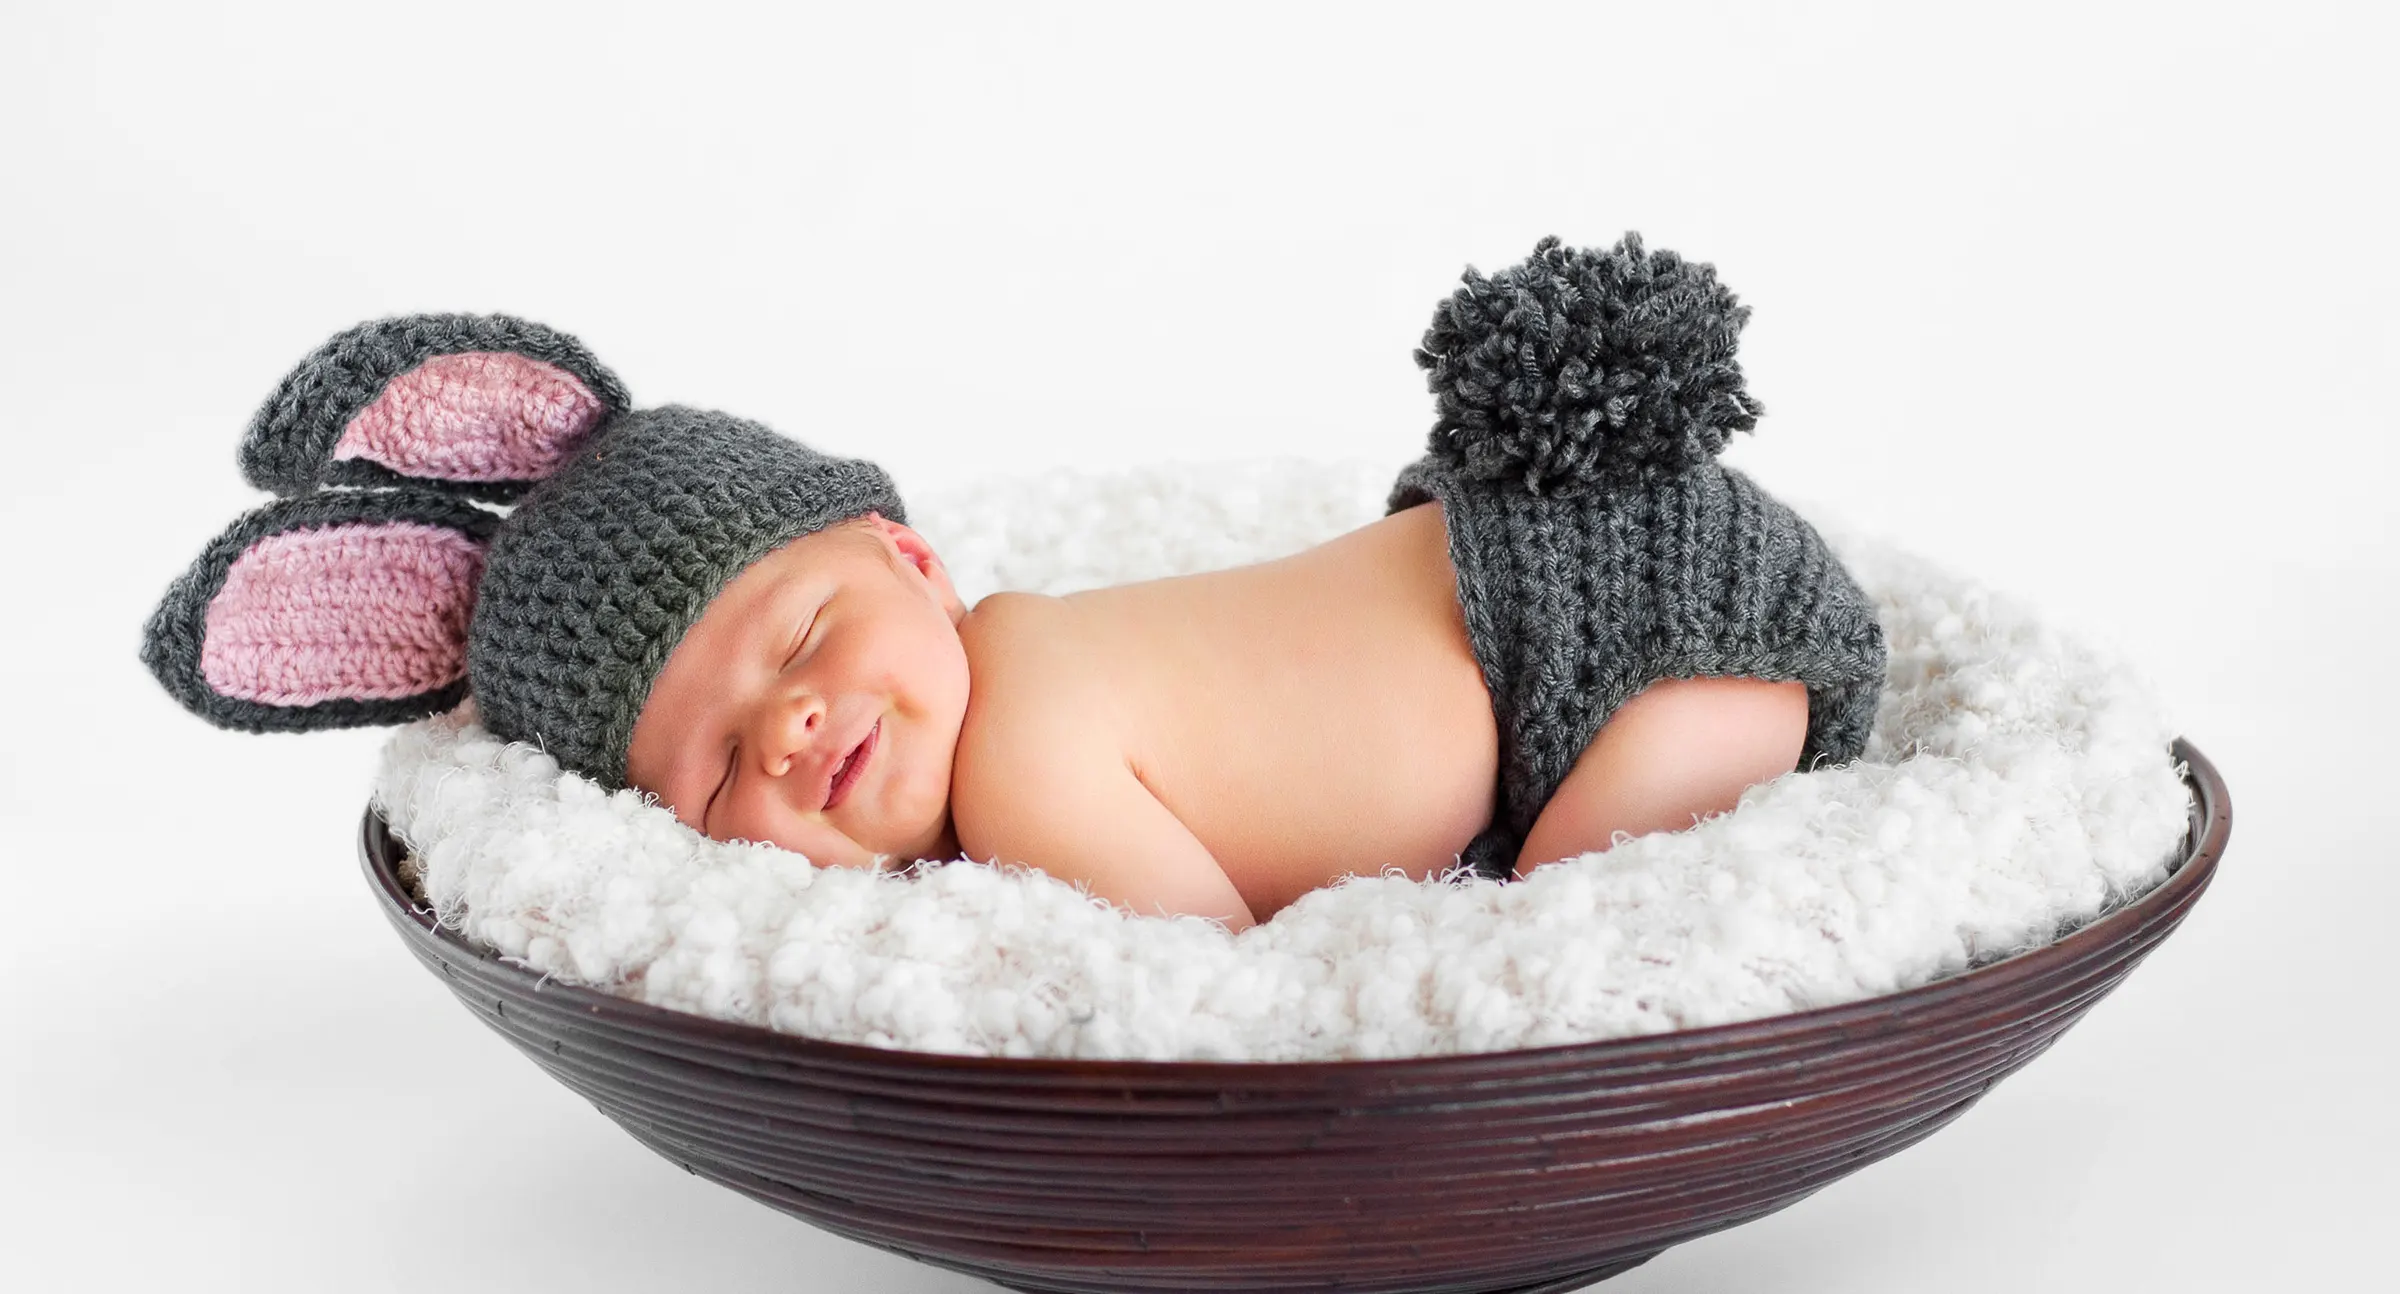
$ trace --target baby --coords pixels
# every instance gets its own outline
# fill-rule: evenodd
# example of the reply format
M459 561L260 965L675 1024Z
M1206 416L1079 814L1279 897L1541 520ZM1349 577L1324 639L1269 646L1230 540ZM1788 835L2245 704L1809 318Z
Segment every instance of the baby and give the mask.
M1438 502L1429 501L1282 561L1052 597L1004 591L965 608L931 546L914 530L874 513L788 543L729 583L668 658L633 731L626 772L704 835L775 843L825 865L879 866L887 859L971 859L1026 863L1142 913L1205 915L1238 932L1350 872L1396 865L1418 880L1443 874L1493 817L1500 747L1493 705L1470 646ZM1618 710L1588 745L1514 857L1512 871L1610 846L1612 833L1678 828L1732 806L1744 788L1796 768L1809 719L1803 684L1735 676L1658 680Z
M242 518L179 580L148 625L143 655L170 691L216 723L255 730L401 721L455 705L470 684L487 727L605 785L641 788L705 836L775 843L825 866L868 867L963 858L1030 865L1142 914L1206 916L1238 932L1348 874L1396 867L1420 881L1463 867L1496 880L1732 808L1748 786L1860 753L1881 691L1886 652L1872 606L1810 526L1715 455L1759 414L1732 356L1746 314L1712 271L1628 236L1606 253L1542 242L1525 262L1489 279L1470 270L1418 349L1440 412L1425 456L1400 474L1380 520L1278 561L1052 597L1003 591L967 607L879 467L821 454L753 422L683 406L631 411L619 382L572 338L508 316L416 316L353 328L308 358L258 414L242 454L250 480L287 496ZM504 519L469 502L518 499Z

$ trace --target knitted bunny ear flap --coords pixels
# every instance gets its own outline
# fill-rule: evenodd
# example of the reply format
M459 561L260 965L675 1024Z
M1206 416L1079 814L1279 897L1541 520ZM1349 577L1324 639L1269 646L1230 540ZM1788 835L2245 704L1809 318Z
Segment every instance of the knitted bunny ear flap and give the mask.
M451 709L465 696L467 631L497 514L434 490L407 487L376 491L332 491L269 502L244 515L207 546L195 563L173 583L145 626L141 657L164 686L188 709L220 727L256 732L313 730L406 722Z
M512 501L549 474L630 402L620 381L573 337L509 315L421 314L371 321L337 334L294 368L255 415L239 453L241 469L249 483L281 495L305 495L327 485L385 487L415 481L494 503Z

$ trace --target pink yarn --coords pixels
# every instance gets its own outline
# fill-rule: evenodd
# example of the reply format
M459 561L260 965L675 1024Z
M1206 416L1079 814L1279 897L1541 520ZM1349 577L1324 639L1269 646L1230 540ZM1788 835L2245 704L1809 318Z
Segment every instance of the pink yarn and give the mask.
M364 458L406 475L468 481L542 479L602 421L606 408L579 379L552 364L504 351L438 355L392 381L374 401L349 421L332 454L334 460Z
M200 666L207 683L224 696L292 707L336 698L379 699L413 696L451 682L465 674L466 634L485 554L478 542L454 530L412 521L321 527L278 534L257 542L236 560L206 613Z

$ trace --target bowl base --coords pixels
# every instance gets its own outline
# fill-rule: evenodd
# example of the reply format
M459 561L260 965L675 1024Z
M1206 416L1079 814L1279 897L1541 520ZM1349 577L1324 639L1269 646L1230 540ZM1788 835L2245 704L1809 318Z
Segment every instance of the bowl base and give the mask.
M1566 1294L1622 1273L1648 1261L1664 1250L1654 1250L1631 1258L1618 1260L1574 1275L1544 1282L1536 1285L1515 1287L1504 1291L1491 1291L1490 1294Z
M1471 1287L1446 1283L1410 1287L1406 1294L1568 1294L1636 1267L1656 1256L1662 1249L1618 1260L1568 1276L1543 1281L1537 1284L1500 1287ZM1024 1284L994 1280L995 1284L1027 1294L1054 1294L1056 1286Z

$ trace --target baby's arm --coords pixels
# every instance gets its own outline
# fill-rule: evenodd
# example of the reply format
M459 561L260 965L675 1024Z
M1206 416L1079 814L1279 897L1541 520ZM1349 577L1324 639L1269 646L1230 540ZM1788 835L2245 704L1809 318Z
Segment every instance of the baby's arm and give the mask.
M1126 757L1097 674L1073 656L1073 644L1053 633L1044 608L1034 601L995 605L987 598L963 630L972 669L971 701L953 759L951 816L962 851L971 859L1030 865L1066 882L1086 881L1092 893L1144 915L1195 915L1221 920L1235 933L1257 924L1247 904L1205 845L1138 779Z
M1026 750L1000 763L999 779L971 778L964 794L954 780L953 820L963 850L971 859L1030 864L1059 880L1087 882L1091 892L1143 915L1191 914L1221 920L1235 933L1256 924L1251 911L1213 856L1119 759L1112 763L1096 752L1055 745L1035 758Z

